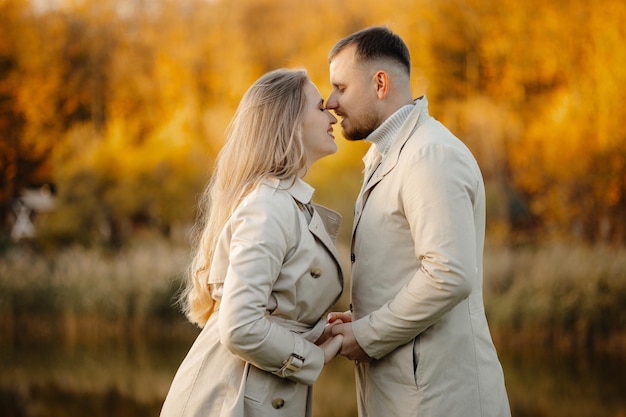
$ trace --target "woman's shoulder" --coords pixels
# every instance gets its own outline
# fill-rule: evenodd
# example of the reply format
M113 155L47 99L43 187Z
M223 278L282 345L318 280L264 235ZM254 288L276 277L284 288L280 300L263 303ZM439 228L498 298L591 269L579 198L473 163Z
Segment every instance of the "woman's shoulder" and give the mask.
M297 204L289 190L285 188L280 180L272 178L268 178L261 181L242 201L237 211L253 209L254 210L267 211L269 215L278 216L288 216L297 209Z
M296 202L288 192L265 182L257 185L242 201L233 213L229 221L230 227L233 232L248 233L266 241L275 241L286 242L288 246L293 244L294 230L299 230L300 219Z

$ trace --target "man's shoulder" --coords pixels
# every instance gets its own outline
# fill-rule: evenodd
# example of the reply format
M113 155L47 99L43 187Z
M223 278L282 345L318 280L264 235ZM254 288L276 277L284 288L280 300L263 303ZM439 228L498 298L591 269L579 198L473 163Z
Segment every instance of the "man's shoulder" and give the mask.
M406 145L417 149L434 145L454 145L461 143L460 139L453 134L449 129L440 122L431 116L426 116L424 120L419 125L411 135L407 141Z
M428 120L421 124L406 142L404 147L401 152L400 159L416 161L425 158L439 161L443 163L446 161L464 161L473 165L476 163L474 155L464 142L455 135L440 122L430 116Z

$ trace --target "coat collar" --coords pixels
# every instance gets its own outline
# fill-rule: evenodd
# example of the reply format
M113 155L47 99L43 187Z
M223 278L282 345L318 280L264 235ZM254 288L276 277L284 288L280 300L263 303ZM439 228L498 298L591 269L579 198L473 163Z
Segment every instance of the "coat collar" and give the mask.
M337 212L321 205L317 204L313 204L315 209L309 229L325 243L329 247L333 247L338 235L342 219L342 216ZM315 189L301 178L291 178L279 180L278 178L269 177L262 180L261 183L266 185L275 189L283 190L291 195L294 200L303 205L311 203ZM321 234L327 234L330 239L325 238L321 238ZM320 232L324 229L324 233Z
M303 204L307 204L311 202L315 189L302 179L293 177L285 179L280 179L273 177L269 177L262 180L261 183L267 185L272 188L286 191L288 193L297 201Z
M326 248L333 256L337 265L342 283L344 274L343 267L336 245L336 241L342 220L342 216L338 212L318 204L311 204L314 208L311 220L308 225L309 230ZM276 178L265 178L261 183L277 189L283 190L291 195L294 200L302 205L310 204L314 193L314 188L300 178L292 178L280 180Z
M408 117L401 127L386 156L382 159L380 167L369 182L373 184L380 180L385 175L394 168L398 161L400 153L406 142L411 136L428 114L428 102L426 96L422 96L414 101L415 105L413 110L410 112Z
M386 175L397 165L402 149L407 141L417 129L428 117L428 102L426 96L421 96L415 100L415 106L399 130L393 143L384 158L380 161L380 165L371 176L369 175L365 178L360 192L355 205L355 216L353 226L353 235L358 224L364 206L371 189ZM366 167L381 156L373 144L363 158Z

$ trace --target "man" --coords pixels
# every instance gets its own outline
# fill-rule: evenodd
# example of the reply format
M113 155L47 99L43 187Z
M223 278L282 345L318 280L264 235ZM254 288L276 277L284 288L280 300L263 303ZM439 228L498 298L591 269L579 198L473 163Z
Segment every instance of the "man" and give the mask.
M410 58L408 49L401 38L384 27L371 27L350 35L337 43L329 54L331 93L326 106L340 116L344 136L349 140L364 140L373 143L364 158L365 168L363 185L356 202L352 239L352 313L331 313L328 321L343 320L332 331L344 337L341 354L355 361L359 417L430 416L438 417L511 416L501 367L488 329L482 296L482 260L485 226L485 191L481 173L475 159L465 145L428 113L426 97L412 99L410 83Z

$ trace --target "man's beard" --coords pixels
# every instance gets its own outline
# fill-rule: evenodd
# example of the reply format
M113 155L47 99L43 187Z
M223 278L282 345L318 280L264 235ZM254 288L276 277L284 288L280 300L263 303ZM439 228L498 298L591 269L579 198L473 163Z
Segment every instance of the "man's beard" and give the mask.
M362 140L368 137L379 125L375 119L370 117L366 117L361 121L364 121L357 126L353 126L349 131L344 126L343 130L343 134L346 139L350 141L355 141Z

